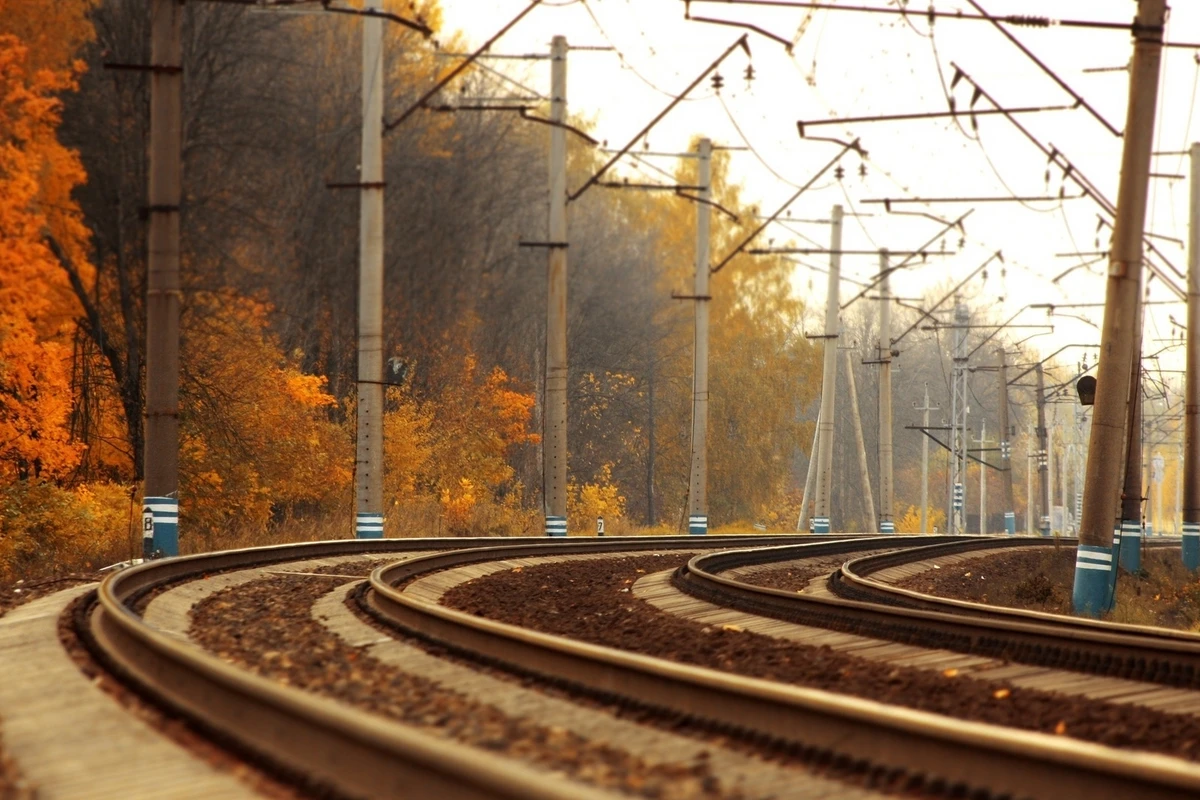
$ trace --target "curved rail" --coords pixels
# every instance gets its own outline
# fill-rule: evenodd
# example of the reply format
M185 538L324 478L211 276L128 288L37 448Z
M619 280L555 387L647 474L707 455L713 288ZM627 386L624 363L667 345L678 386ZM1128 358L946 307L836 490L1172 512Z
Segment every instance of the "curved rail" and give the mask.
M985 604L938 596L903 588L869 577L890 568L933 559L963 552L950 543L872 555L848 561L831 578L830 589L842 597L900 607L995 618L1007 618L1044 624L1130 634L1160 639L1175 639L1200 646L1200 635L1189 631L1111 622L1031 610ZM1152 549L1180 547L1178 540L1145 542ZM1074 545L1074 540L1062 540L1060 544Z
M713 603L789 621L905 643L1033 665L1186 688L1200 687L1200 640L1196 636L1155 628L1083 622L1057 615L1044 615L977 605L969 615L952 603L934 610L835 596L844 589L845 566L830 578L831 595L800 594L745 583L719 574L737 567L795 559L803 551L795 546L754 550L732 550L695 557L672 578L679 590ZM940 554L1005 547L1054 546L1054 540L1035 538L974 539L956 544L942 542L930 548L918 548L910 560L924 560L931 549ZM876 558L868 557L850 565Z
M606 798L612 795L517 764L498 756L429 735L333 701L287 687L229 665L188 642L181 642L146 625L131 606L153 588L224 570L242 569L295 560L371 553L399 555L414 550L453 550L477 546L481 540L443 539L343 540L228 551L145 563L108 576L77 615L77 631L95 658L125 683L184 717L221 743L258 759L290 779L326 791L359 797L522 798ZM679 537L617 537L601 540L567 538L543 541L540 547L547 553L650 549L696 548L698 540ZM768 537L713 537L704 539L705 546L760 543ZM486 543L525 542L529 539L486 539Z
M1106 797L1194 797L1200 794L1200 771L1183 761L1156 755L1123 753L1097 745L1038 733L1011 730L834 694L695 667L553 636L466 614L404 593L396 586L416 575L487 557L480 551L419 557L375 570L362 603L382 622L460 653L617 702L657 709L716 727L792 745L806 753L867 762L873 766L939 778L951 784L1016 796L1052 797L1092 793ZM491 554L499 559L551 554L536 546L498 549ZM790 558L828 554L830 544L816 543L790 548ZM897 543L896 536L848 543L857 549ZM692 575L692 566L710 556L698 556L682 573Z

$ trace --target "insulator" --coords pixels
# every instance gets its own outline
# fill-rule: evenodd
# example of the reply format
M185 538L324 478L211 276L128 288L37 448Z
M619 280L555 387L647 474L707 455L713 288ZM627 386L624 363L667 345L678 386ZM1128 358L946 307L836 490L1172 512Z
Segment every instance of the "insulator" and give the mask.
M718 72L713 74L711 81L714 91L719 92L723 88L724 82L723 76Z
M752 65L748 64L746 68L744 73L744 77L747 83L749 83L754 80L756 76L755 71Z

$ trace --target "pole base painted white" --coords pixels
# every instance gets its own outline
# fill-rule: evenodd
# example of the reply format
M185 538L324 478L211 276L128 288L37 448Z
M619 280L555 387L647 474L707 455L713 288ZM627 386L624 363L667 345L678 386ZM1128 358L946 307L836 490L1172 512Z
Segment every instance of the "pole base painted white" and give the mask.
M1182 530L1182 559L1185 567L1195 573L1200 567L1200 523L1194 523L1184 522Z
M880 522L880 532L886 534L895 534L895 525L893 520L885 520Z
M1113 555L1109 548L1100 546L1078 545L1072 602L1075 612L1086 616L1097 617L1111 608L1110 576L1112 572Z
M830 519L827 517L814 517L811 522L811 532L815 534L827 534L831 532L831 528Z
M355 535L357 539L383 539L383 515L379 513L363 512L358 512L356 518L356 526Z
M1135 520L1123 520L1119 548L1119 565L1130 572L1138 572L1141 568L1141 541L1142 537L1140 522Z
M690 515L688 530L690 535L706 535L708 531L708 519L707 515Z
M1040 520L1040 535L1047 537L1051 536L1051 525L1049 516L1042 516Z
M1011 511L1006 511L1004 514L1004 518L1005 530L1007 535L1015 535L1016 529L1015 513Z
M178 499L166 497L144 497L143 502L143 559L178 556Z
M550 536L567 536L567 518L564 516L548 515L545 518L545 535Z

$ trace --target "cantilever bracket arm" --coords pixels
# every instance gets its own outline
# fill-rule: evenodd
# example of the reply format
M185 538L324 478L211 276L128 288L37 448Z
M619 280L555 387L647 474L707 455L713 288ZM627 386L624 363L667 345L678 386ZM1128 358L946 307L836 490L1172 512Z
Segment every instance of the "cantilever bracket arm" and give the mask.
M423 108L429 100L474 62L484 53L501 37L537 6L541 4L542 0L532 0L532 2L468 57L461 62L414 103L398 116L390 121L384 120L383 129L384 136L397 127L419 109Z
M743 50L749 55L748 35L744 34L724 51L718 58L707 67L678 95L623 147L619 150L578 189L568 194L567 201L572 202L576 200L602 177L621 158L659 122L732 53L739 48Z
M852 150L863 153L859 140L855 139L852 143L843 143L843 149L839 152L789 198L769 217L764 221L716 265L710 269L710 274L715 274L723 268L769 225L773 222L802 194L812 186L848 152Z

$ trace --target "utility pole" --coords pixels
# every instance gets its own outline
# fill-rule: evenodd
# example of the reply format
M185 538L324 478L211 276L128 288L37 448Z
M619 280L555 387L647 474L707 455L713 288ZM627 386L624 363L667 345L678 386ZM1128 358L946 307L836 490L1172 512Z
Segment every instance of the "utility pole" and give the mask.
M146 424L144 457L143 558L178 555L179 331L181 296L180 265L180 221L182 121L182 5L174 0L152 0L150 8L151 46L149 71L151 76L148 208L149 213L146 314Z
M954 316L955 343L952 366L951 427L951 472L950 476L951 498L950 533L961 534L965 532L965 508L966 496L965 485L967 462L966 454L967 444L967 418L969 410L967 400L967 354L966 345L970 315L965 305L956 301Z
M929 461L929 437L927 433L929 426L929 411L940 410L940 407L931 407L927 381L924 386L924 398L923 405L918 408L914 402L914 407L923 413L922 428L923 432L922 441L922 462L921 505L920 515L921 519L921 534L928 533L928 483Z
M549 201L546 350L543 428L543 481L545 532L547 536L567 536L567 297L566 142L565 138L567 43L564 36L554 36L551 47L551 113L549 169Z
M1097 376L1097 388L1087 463L1086 486L1073 590L1074 611L1095 617L1112 606L1113 547L1118 496L1123 477L1114 465L1125 462L1127 412L1130 404L1135 335L1139 324L1143 237L1167 0L1139 0L1118 196L1106 290L1105 313L1101 333L1101 353Z
M1184 453L1185 447L1181 428L1177 445L1178 454L1174 498L1172 535L1182 536L1183 495L1183 481Z
M878 527L881 533L895 533L893 485L893 422L891 372L892 350L890 325L891 317L890 276L888 250L880 249L880 327L877 357L880 365L879 412L879 475L880 489Z
M1048 447L1045 414L1044 373L1042 363L1036 364L1036 390L1038 457L1039 490L1040 506L1039 531L1042 536L1050 537L1050 486L1048 472Z
M689 492L689 534L706 535L708 528L706 489L707 485L707 435L709 392L708 383L709 307L709 254L711 193L711 139L703 138L699 140L698 179L700 201L696 205L696 235L694 279L694 346L692 444L692 465Z
M1034 470L1034 463L1037 458L1037 454L1033 449L1036 439L1033 425L1029 425L1027 432L1027 438L1026 457L1027 461L1026 478L1026 501L1025 528L1026 535L1032 535L1034 530L1033 523L1033 510L1036 502L1033 492L1033 483L1032 478Z
M1046 449L1047 457L1047 481L1049 497L1049 501L1045 512L1049 520L1049 529L1052 534L1058 532L1053 525L1053 513L1055 496L1056 478L1059 466L1056 456L1054 430L1047 421L1047 445Z
M1200 424L1200 322L1200 143L1193 143L1190 148L1190 204L1188 262L1184 437L1182 467L1182 558L1186 568L1194 572L1200 569Z
M979 466L980 476L980 512L979 535L987 535L987 465L981 455ZM980 435L976 442L979 446L981 454L989 443L986 438L986 420L982 420Z
M854 430L860 477L865 505L870 516L876 508L870 483L868 461L866 453L855 381L851 352L848 348L845 353L849 399L852 409L852 418Z
M840 268L842 244L843 210L842 205L834 205L831 214L831 233L830 256L824 336L824 355L821 404L818 420L818 468L815 511L812 522L812 533L830 533L831 527L832 460L837 362L837 342L839 334L838 312L839 308Z
M1142 394L1141 351L1142 308L1140 303L1135 315L1135 328L1131 335L1134 341L1127 423L1125 429L1127 441L1126 445L1124 479L1120 505L1121 518L1119 540L1114 533L1112 552L1118 558L1112 569L1112 582L1114 589L1118 564L1131 572L1140 571L1144 486L1143 442L1145 424Z
M809 452L808 466L805 485L802 497L802 501L796 529L798 531L804 531L808 529L809 523L809 502L813 496L818 469L817 464L817 454L818 438L820 430L820 420L819 415L814 427L812 446Z
M1015 535L1015 513L1013 495L1013 478L1010 437L1012 432L1009 416L1006 351L1001 347L997 351L1000 358L998 395L999 401L1001 465L1003 470L1002 477L1002 484L1004 488L1003 500L1005 531L1008 535Z
M365 15L362 19L362 95L360 195L360 255L358 329L358 391L356 445L357 538L383 538L383 406L384 402L383 371L383 301L384 193L382 148L384 63L383 56L383 19ZM366 0L365 11L381 11L381 0Z

